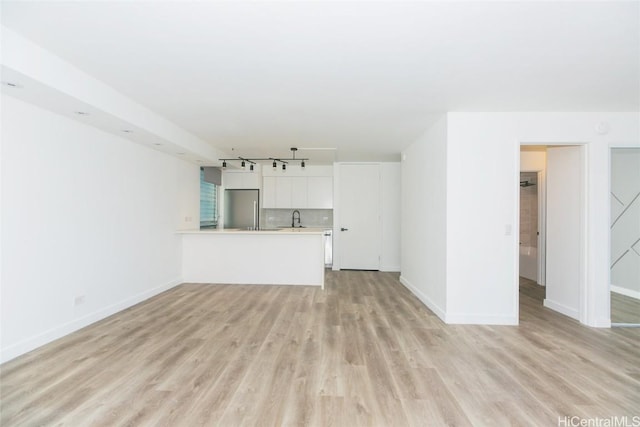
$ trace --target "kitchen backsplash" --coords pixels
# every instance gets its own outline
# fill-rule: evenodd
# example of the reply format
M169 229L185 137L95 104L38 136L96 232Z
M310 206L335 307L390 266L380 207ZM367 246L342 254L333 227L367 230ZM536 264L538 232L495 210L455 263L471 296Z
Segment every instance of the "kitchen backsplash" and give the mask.
M299 209L301 221L300 224L305 227L330 228L333 226L333 209ZM261 220L262 228L267 228L290 227L292 222L292 217L293 209L262 209L262 215Z

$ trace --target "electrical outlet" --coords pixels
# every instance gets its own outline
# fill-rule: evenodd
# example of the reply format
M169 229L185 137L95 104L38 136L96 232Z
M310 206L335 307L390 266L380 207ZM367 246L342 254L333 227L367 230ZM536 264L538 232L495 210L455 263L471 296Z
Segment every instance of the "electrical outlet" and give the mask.
M76 296L74 300L74 305L77 306L83 304L84 304L85 300L85 295L78 295L80 296Z

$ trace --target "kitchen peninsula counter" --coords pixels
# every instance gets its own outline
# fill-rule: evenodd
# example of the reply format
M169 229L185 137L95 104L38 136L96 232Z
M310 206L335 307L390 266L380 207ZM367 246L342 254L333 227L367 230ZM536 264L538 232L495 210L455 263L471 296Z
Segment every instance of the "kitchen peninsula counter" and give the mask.
M324 256L323 229L309 228L266 230L212 229L178 231L182 236L182 260L183 282L194 283L285 285L301 285L324 286Z
M297 228L260 229L262 230L250 230L229 228L225 229L215 229L217 228L210 229L190 230L178 231L179 234L250 234L263 235L276 234L280 235L285 234L322 234L325 229L319 228L295 227Z

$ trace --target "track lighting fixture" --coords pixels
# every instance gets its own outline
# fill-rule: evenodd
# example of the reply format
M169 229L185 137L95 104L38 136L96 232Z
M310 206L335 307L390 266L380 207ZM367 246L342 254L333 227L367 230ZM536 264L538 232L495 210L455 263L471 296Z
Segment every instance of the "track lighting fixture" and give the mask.
M278 167L278 162L282 164L282 170L286 172L286 165L290 161L300 162L301 169L305 170L307 158L296 158L296 153L298 149L294 147L290 148L292 152L292 158L276 158L272 157L266 158L247 158L243 157L220 159L218 159L222 161L222 168L227 168L227 161L240 161L240 165L242 169L246 169L246 164L249 163L249 170L254 172L254 165L258 162L272 162L272 166L274 171L276 171Z

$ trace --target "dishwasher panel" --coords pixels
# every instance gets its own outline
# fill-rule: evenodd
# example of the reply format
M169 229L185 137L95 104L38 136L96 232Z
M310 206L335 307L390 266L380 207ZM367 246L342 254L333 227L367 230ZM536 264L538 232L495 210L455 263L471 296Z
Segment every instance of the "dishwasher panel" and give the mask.
M325 267L331 268L333 263L332 238L332 230L324 230L324 251Z

